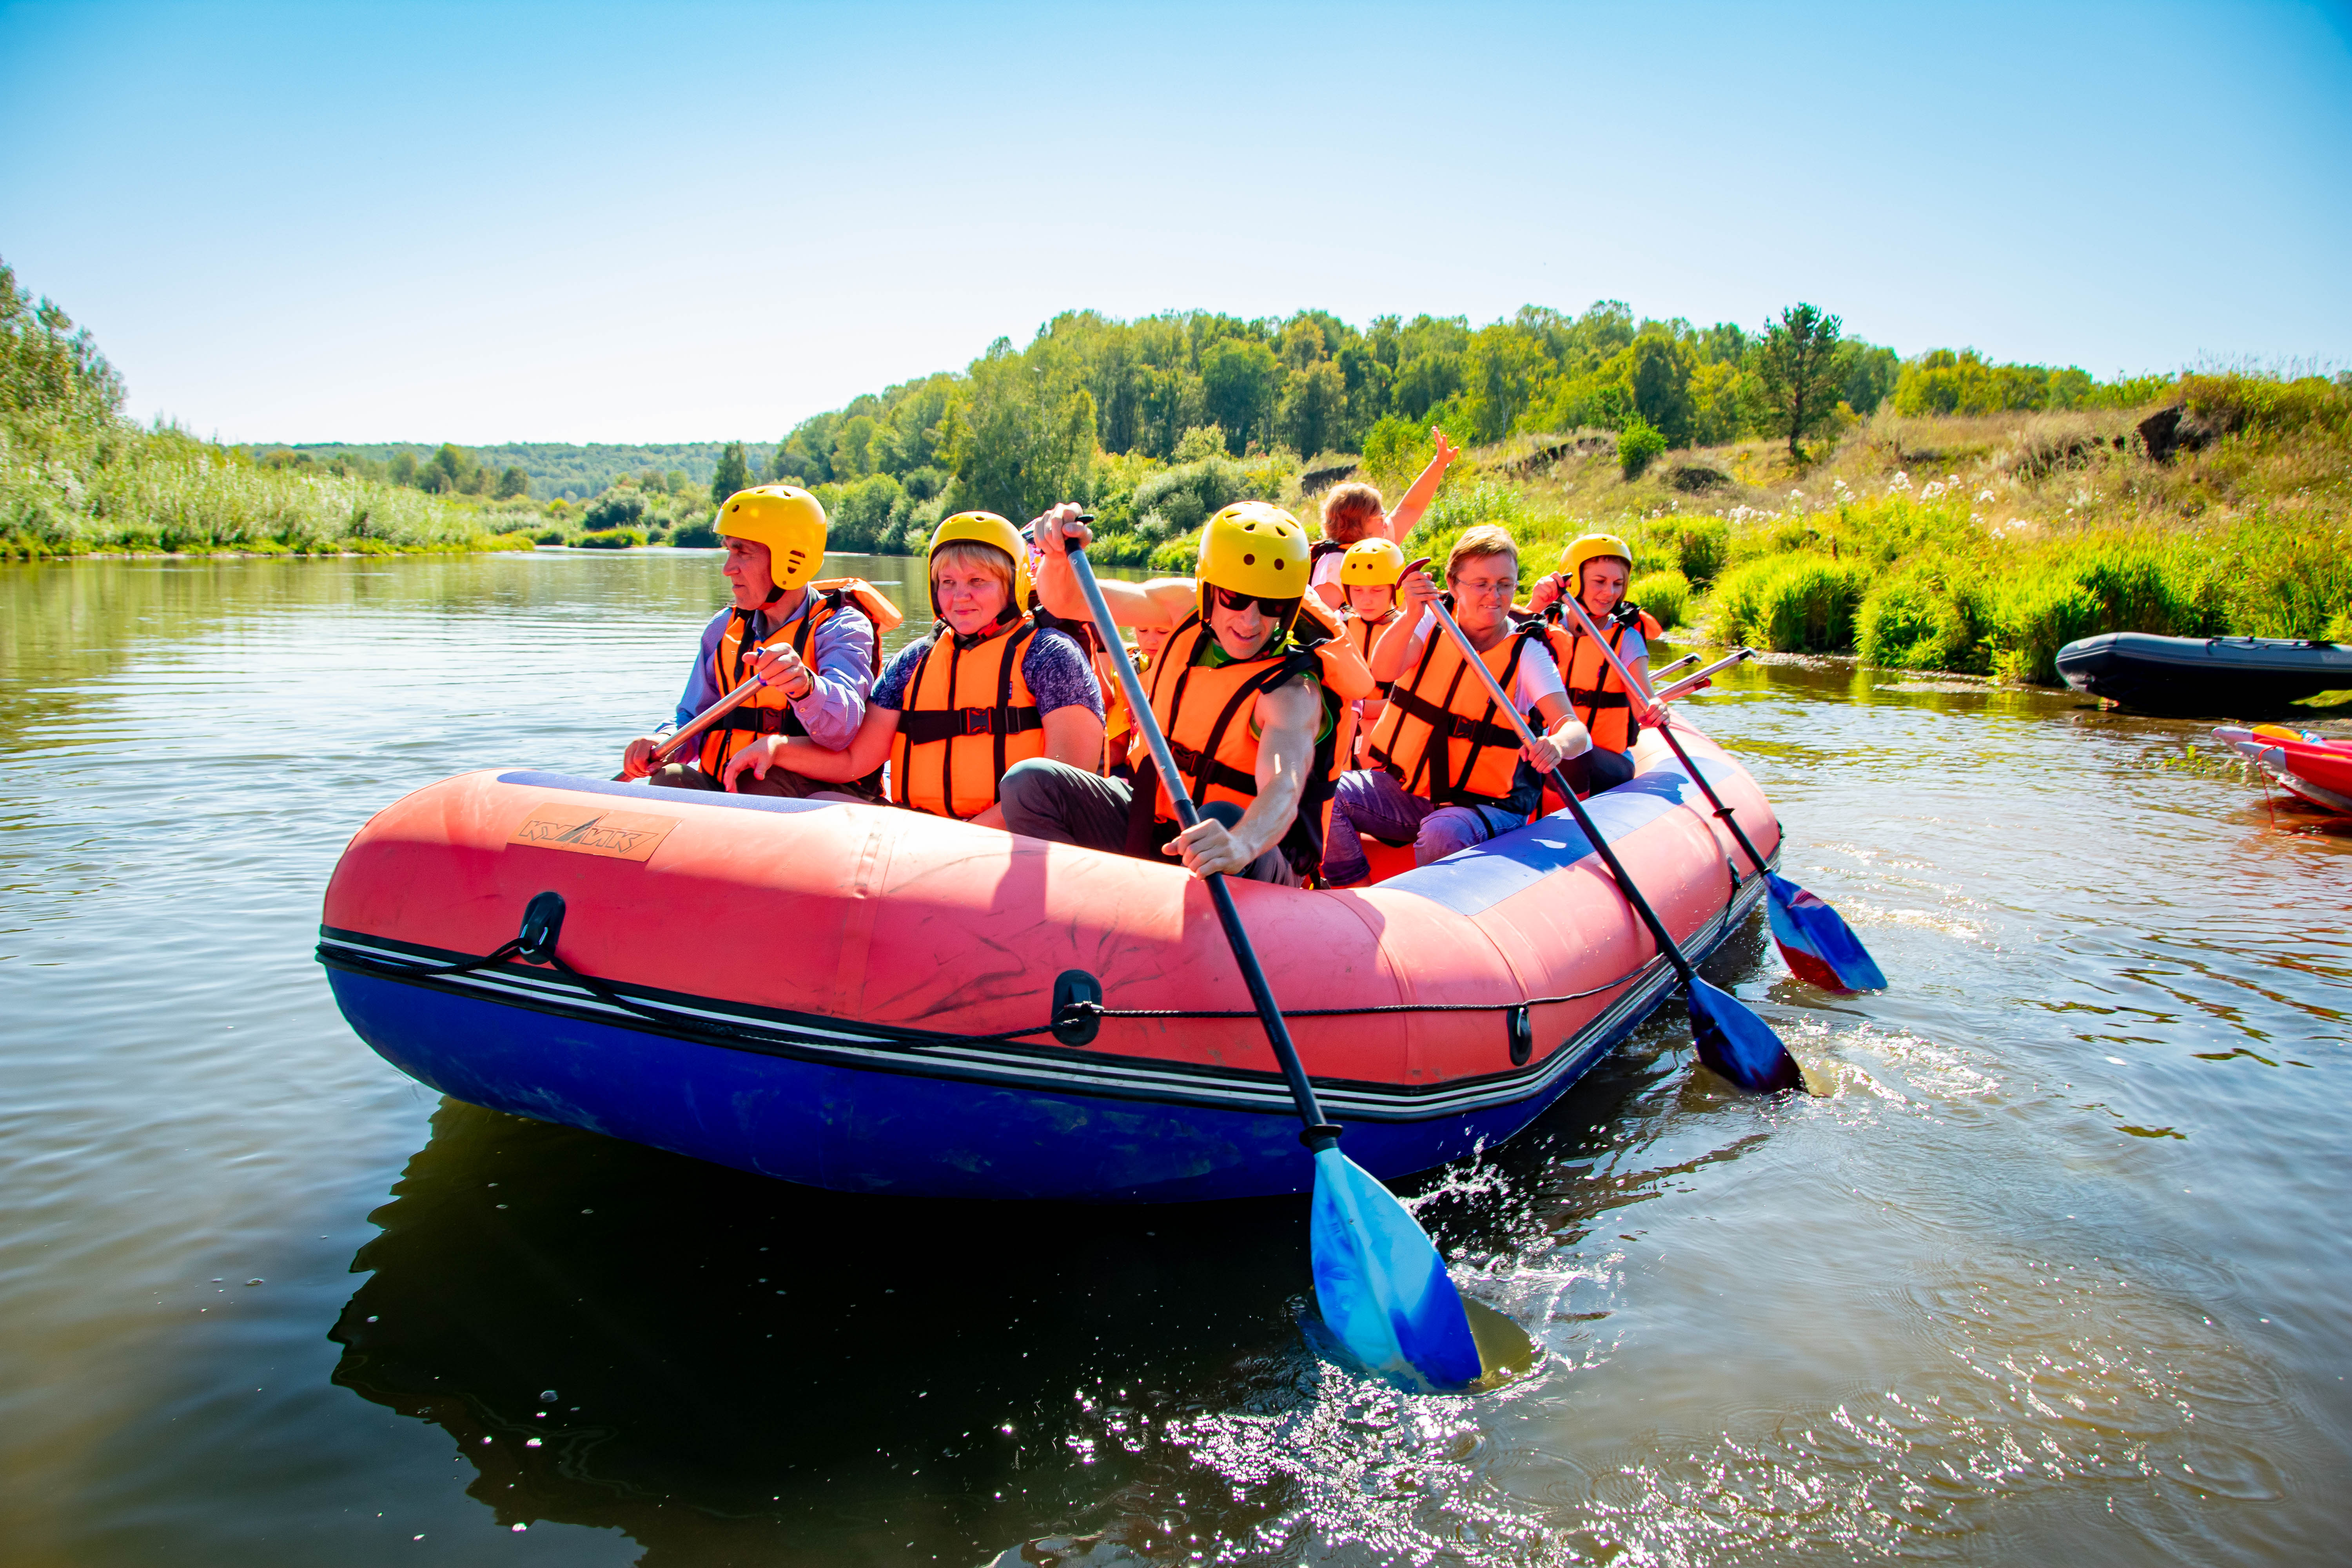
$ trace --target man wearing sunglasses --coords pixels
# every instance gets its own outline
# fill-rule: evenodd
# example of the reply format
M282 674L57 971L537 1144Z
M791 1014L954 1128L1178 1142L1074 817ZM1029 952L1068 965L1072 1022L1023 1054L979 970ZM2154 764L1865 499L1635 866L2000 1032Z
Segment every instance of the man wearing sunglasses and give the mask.
M1163 578L1139 584L1100 579L1107 605L1119 626L1164 632L1167 641L1145 678L1146 691L1203 820L1181 831L1139 732L1129 751L1133 784L1038 758L1007 771L1000 796L1008 830L1029 837L1140 856L1167 855L1201 877L1220 873L1294 886L1320 861L1325 805L1345 760L1335 755L1339 708L1374 690L1370 670L1319 604L1309 599L1310 542L1291 514L1265 502L1240 502L1212 517L1203 530L1197 578ZM1045 608L1067 619L1088 619L1089 610L1068 563L1067 544L1091 542L1076 506L1065 503L1034 524L1041 556L1034 584Z

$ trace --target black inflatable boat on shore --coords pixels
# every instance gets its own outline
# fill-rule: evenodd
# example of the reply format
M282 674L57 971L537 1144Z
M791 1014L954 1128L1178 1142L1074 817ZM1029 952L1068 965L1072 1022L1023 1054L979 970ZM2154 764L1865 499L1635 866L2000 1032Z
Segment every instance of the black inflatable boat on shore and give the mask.
M2205 717L2268 712L2327 690L2352 689L2352 647L2304 640L2248 637L2190 638L2126 632L2103 634L2067 644L2056 656L2060 676L2074 689L2150 713Z

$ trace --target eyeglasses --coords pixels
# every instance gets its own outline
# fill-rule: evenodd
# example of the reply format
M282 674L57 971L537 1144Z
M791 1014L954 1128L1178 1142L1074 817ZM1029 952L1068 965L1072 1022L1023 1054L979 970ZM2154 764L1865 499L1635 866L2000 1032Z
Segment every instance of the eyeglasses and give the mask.
M1508 596L1514 593L1517 585L1515 579L1486 580L1469 579L1456 581L1452 585L1457 595L1468 596Z
M1232 612L1241 612L1255 605L1264 616L1278 620L1286 619L1297 610L1301 601L1299 597L1271 597L1252 595L1220 586L1214 588L1214 602L1220 607Z

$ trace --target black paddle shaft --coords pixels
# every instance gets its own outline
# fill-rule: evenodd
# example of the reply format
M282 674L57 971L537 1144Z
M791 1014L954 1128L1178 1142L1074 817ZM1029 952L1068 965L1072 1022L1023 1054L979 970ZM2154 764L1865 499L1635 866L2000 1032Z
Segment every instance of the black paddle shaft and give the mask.
M1327 1122L1249 939L1223 873L1204 877L1213 904L1306 1129L1301 1139L1311 1151L1336 1145L1340 1130ZM1202 820L1189 793L1082 547L1072 544L1066 554L1115 665L1135 722L1146 740L1160 777L1184 828Z
M1767 871L1765 862L1728 809L1673 733L1671 717L1661 709L1658 729L1685 769L1712 805L1715 816L1726 825L1759 875ZM1630 701L1635 691L1631 674L1593 623L1580 602L1571 599L1567 602L1574 608L1584 634L1591 637L1600 651L1617 674Z
M1577 824L1603 861L1623 896L1648 928L1662 955L1667 958L1686 985L1696 980L1695 971L1663 922L1616 856L1612 846L1591 820L1567 779L1560 778L1560 790ZM1441 600L1432 602L1429 609L1443 628L1457 641L1466 664L1482 678L1493 702L1507 715L1525 743L1532 747L1537 738L1491 670Z

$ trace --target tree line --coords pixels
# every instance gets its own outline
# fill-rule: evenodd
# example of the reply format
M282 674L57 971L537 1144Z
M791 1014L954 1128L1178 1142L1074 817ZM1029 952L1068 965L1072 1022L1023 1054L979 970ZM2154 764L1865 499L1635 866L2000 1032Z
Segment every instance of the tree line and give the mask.
M2106 387L2078 367L1989 366L1972 352L1937 351L1906 362L1893 349L1844 334L1838 316L1805 303L1758 327L1638 318L1624 301L1601 300L1576 316L1536 305L1475 330L1465 317L1381 316L1361 330L1322 310L1255 320L1206 311L1171 312L1127 321L1079 310L1055 316L1021 350L1003 337L961 372L937 372L805 419L786 433L761 477L882 497L887 479L891 510L911 510L930 498L1024 516L1064 496L1086 497L1098 456L1173 462L1188 433L1214 428L1232 458L1286 450L1302 465L1413 443L1433 424L1466 446L1523 433L1607 429L1658 450L1769 437L1801 458L1804 441L1846 417L1868 416L1886 402L1937 413L2076 406L2142 392L2136 383Z

